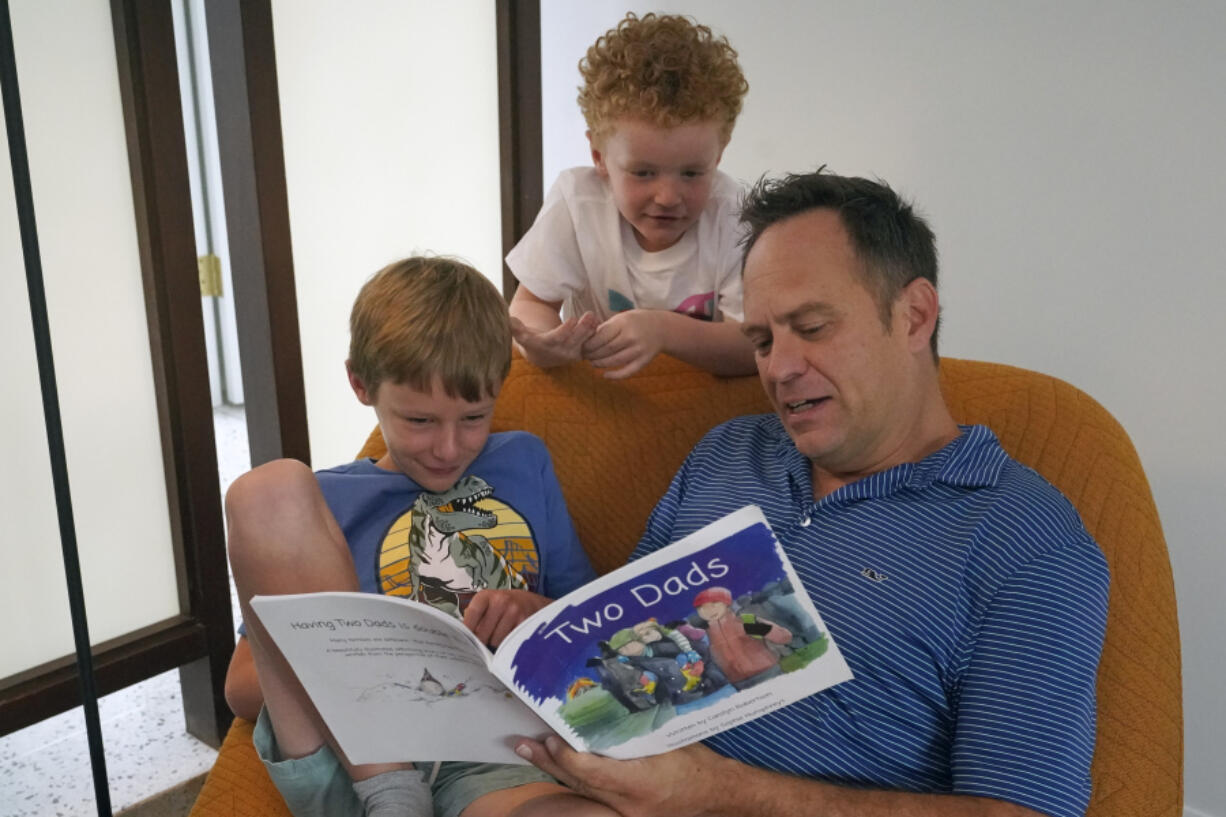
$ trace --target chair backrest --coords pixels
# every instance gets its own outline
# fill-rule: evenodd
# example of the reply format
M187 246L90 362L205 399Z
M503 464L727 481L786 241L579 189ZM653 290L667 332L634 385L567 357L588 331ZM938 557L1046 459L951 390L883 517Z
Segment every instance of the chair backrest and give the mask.
M1173 583L1166 547L1149 487L1135 450L1123 429L1098 403L1069 384L1032 371L974 360L942 360L942 389L957 422L991 426L1010 455L1039 472L1070 499L1107 557L1112 577L1106 641L1098 679L1098 738L1094 762L1090 817L1179 817L1182 807L1182 727L1180 655ZM576 528L598 571L604 572L624 562L644 528L646 518L689 450L711 427L734 416L772 410L756 378L716 378L670 358L660 357L636 376L624 381L608 381L585 363L543 372L517 358L497 403L494 430L523 429L541 436L549 449ZM378 457L385 450L376 427L361 455Z

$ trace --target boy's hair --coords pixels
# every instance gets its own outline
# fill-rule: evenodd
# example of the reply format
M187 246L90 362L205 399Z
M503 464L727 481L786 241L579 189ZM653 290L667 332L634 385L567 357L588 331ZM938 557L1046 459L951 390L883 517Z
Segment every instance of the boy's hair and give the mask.
M710 28L684 16L647 14L640 19L632 11L615 27L596 40L578 65L584 81L577 99L594 142L598 144L610 133L614 120L629 116L666 128L697 121L715 121L720 125L722 140L727 143L749 87L737 61L737 53L724 36L715 37Z
M816 209L830 209L838 213L861 265L864 282L876 301L882 322L889 330L893 304L904 287L917 278L925 278L937 287L938 259L934 233L921 215L884 182L829 173L824 166L812 173L787 175L774 179L763 178L743 197L741 219L748 229L743 241L745 258L766 228L799 214ZM930 341L932 356L936 360L939 319Z
M388 265L372 276L361 289L351 311L349 367L364 385L373 400L382 381L405 384L422 391L429 391L436 374L447 395L473 402L496 393L510 370L511 336L507 304L492 283L470 266L454 258L414 256Z

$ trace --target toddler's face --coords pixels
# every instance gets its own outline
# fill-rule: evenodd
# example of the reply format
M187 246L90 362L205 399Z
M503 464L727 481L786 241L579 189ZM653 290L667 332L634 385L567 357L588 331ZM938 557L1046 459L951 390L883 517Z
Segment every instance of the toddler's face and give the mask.
M694 122L666 129L637 119L620 119L600 145L592 144L592 157L598 173L609 181L616 205L621 215L631 226L640 246L651 253L665 249L676 243L698 219L709 197L714 174L725 146L716 122Z

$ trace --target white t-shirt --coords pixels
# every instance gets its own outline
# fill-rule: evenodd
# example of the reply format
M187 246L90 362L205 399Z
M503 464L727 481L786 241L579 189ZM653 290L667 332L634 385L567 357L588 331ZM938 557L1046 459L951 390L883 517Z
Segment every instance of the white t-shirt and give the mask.
M740 188L734 179L716 170L709 199L697 222L671 247L659 252L646 252L636 243L631 226L618 213L608 184L591 166L564 170L550 190L531 228L507 256L506 263L521 284L543 301L561 301L563 319L590 311L602 322L617 312L635 308L666 309L709 320L742 320L740 225L738 219Z

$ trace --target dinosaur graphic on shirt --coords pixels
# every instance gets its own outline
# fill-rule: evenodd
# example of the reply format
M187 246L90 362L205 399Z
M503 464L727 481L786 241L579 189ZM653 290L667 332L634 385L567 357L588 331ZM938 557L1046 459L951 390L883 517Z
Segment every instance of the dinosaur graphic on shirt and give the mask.
M512 568L505 559L484 536L473 531L497 526L496 515L477 506L478 502L492 494L492 488L481 478L469 475L463 478L447 491L439 494L422 492L412 507L409 537L409 564L410 598L427 603L459 617L466 600L482 589L527 589L528 585L523 576Z

